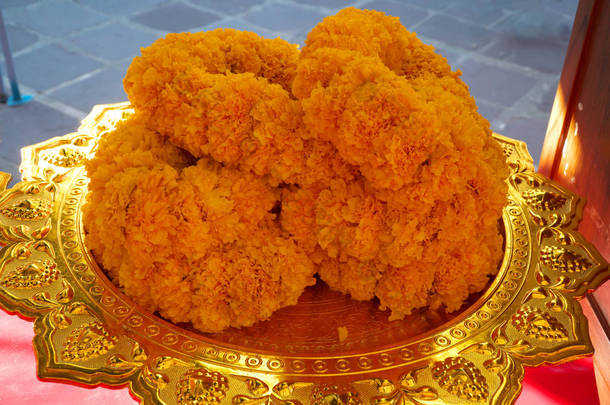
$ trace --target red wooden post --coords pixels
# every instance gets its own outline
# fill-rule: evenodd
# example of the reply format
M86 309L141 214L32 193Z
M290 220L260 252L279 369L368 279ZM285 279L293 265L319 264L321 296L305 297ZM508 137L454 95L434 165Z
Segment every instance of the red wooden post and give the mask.
M575 18L573 29L542 152L539 171L587 199L583 220L579 227L579 232L595 245L605 259L610 261L610 2L606 0L581 0ZM591 336L596 350L594 361L601 404L610 404L610 330L608 323L610 316L610 283L606 283L581 304L589 319Z

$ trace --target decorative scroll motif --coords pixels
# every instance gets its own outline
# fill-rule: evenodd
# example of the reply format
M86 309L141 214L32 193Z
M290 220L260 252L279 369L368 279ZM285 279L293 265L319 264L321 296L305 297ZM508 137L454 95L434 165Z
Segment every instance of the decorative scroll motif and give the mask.
M10 181L12 176L10 174L2 172L0 172L0 192L6 189L7 186Z
M487 381L478 368L471 362L462 357L450 357L441 362L435 362L432 368L432 375L435 381L443 388L461 399L478 402L482 402L487 400L489 394Z
M540 252L540 258L543 264L555 271L566 273L580 273L588 270L592 265L587 259L560 246L544 246Z
M86 156L84 153L74 148L65 146L59 149L56 153L46 152L41 153L41 157L48 162L54 165L66 168L70 168L75 167L82 163L85 160Z
M363 381L374 384L380 396L372 398L373 405L419 405L423 403L419 401L432 401L438 399L438 394L436 390L429 386L418 386L416 376L417 371L411 371L401 376L397 388L390 380L384 379L376 379Z
M227 378L219 372L212 371L202 368L190 370L182 376L177 385L177 400L179 405L218 405L222 399L226 396L229 387Z
M498 141L502 148L504 155L509 166L514 173L529 171L533 171L534 169L533 161L527 150L525 143L510 139L498 134L494 133L493 136L497 142Z
M555 193L549 191L538 189L532 189L524 192L522 195L527 205L528 205L538 210L544 210L546 211L555 210L562 207L568 199Z
M270 404L285 405L291 404L282 401L270 392L269 386L263 381L257 378L241 378L238 376L237 380L242 380L245 384L247 388L247 394L244 395L240 394L233 397L232 402L233 404L256 405Z
M314 385L312 382L291 382L286 381L278 383L271 390L268 384L258 378L233 375L236 380L245 385L246 389L244 394L239 394L234 396L231 401L232 404L255 405L299 405L312 404L308 393ZM306 399L302 402L293 398Z
M66 341L62 356L64 360L71 361L85 361L105 354L114 347L118 340L116 336L109 334L100 321L92 321L77 328L72 331Z
M13 271L0 281L0 285L7 288L23 289L41 287L49 285L56 281L60 275L56 264L53 260L46 259L33 262L18 266L15 271Z
M10 206L0 209L0 214L10 219L21 221L34 221L43 220L51 214L52 210L52 203L48 200L33 198L29 198L18 202Z
M554 341L563 341L568 339L568 333L562 324L555 318L548 314L530 306L522 307L512 318L511 321L514 327L526 336L539 340Z
M502 148L504 156L508 158L509 157L514 153L514 146L510 144L502 144Z
M319 386L313 391L312 400L313 405L362 405L363 403L359 397L358 393L352 392L349 387L333 385L329 386Z

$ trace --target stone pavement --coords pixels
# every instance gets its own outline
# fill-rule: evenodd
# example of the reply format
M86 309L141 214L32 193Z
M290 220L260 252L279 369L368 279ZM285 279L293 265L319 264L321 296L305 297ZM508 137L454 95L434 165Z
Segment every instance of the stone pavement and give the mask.
M0 0L14 57L22 92L34 95L34 101L26 105L12 108L0 104L0 169L17 176L21 147L73 131L93 105L127 100L121 82L130 61L145 46L169 32L196 31L227 27L253 31L267 37L277 36L302 45L308 31L320 20L346 6L374 9L398 16L406 27L447 57L454 69L460 69L476 100L481 113L490 121L495 131L526 141L534 158L538 160L577 5L576 0L254 0ZM6 69L0 57L3 74Z

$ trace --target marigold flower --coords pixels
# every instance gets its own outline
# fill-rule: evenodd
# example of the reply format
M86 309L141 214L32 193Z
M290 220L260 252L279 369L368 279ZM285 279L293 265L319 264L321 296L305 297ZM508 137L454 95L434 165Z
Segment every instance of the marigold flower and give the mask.
M301 58L306 58L320 48L327 48L351 50L365 56L377 57L390 69L399 75L409 77L416 77L424 73L431 72L440 77L453 74L445 58L435 53L432 46L424 44L417 38L415 33L407 31L398 18L389 16L381 12L370 10L361 10L350 7L339 11L336 15L327 17L314 27L307 37L301 54Z
M398 319L423 306L457 311L471 293L480 291L497 271L503 241L497 225L506 199L508 169L502 152L464 83L443 58L401 26L398 19L380 13L350 8L325 19L312 30L301 53L286 41L263 39L254 34L225 29L196 34L171 34L143 50L130 66L124 85L136 114L100 140L96 155L86 165L91 181L84 217L87 243L113 280L139 303L175 322L189 322L202 331L218 331L229 326L246 326L269 317L274 310L294 303L316 273L332 287L362 301L378 297L382 308L391 309L391 319Z
M304 123L313 136L335 146L340 159L357 168L360 174L348 179L330 175L326 188L298 191L282 201L292 210L298 206L299 220L282 216L282 225L294 235L315 234L318 244L330 258L319 266L319 274L330 286L350 294L357 299L379 298L381 305L392 310L392 318L400 318L423 306L444 307L449 311L457 310L470 294L483 288L496 270L501 257L501 239L497 223L505 203L507 167L500 147L492 138L488 122L477 113L476 105L467 88L442 57L405 30L396 19L373 11L346 9L318 24L308 36L298 64L292 92L302 102ZM300 234L295 230L301 224Z
M298 57L297 47L279 39L272 40L259 37L253 33L218 29L210 32L173 34L158 40L134 59L124 80L125 90L136 112L148 120L150 126L170 139L175 144L197 157L209 156L220 162L234 167L238 166L261 176L270 174L276 184L303 169L301 112L299 103L292 98L289 92Z
M85 164L90 177L88 200L83 209L86 229L86 242L102 265L125 292L151 311L158 311L173 322L192 322L195 327L205 331L219 331L229 326L246 326L265 318L280 307L295 304L303 289L313 283L314 266L302 249L285 236L271 211L279 199L279 192L272 188L261 178L226 167L206 158L199 159L196 165L186 165L194 159L145 126L136 115L102 138L95 156Z

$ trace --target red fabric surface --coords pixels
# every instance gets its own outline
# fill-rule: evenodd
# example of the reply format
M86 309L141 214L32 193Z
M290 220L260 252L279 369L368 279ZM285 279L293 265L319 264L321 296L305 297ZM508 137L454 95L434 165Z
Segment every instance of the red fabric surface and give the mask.
M0 405L81 405L94 404L133 405L137 403L130 395L127 388L115 389L100 387L90 389L63 383L45 382L38 380L36 376L36 362L32 346L33 330L33 323L21 319L17 316L8 314L0 309ZM522 393L516 403L518 405L599 405L592 360L587 358L556 366L547 366L536 368L527 368Z

